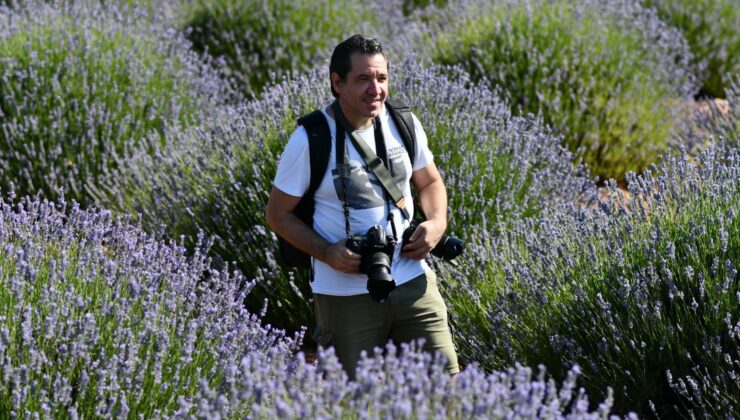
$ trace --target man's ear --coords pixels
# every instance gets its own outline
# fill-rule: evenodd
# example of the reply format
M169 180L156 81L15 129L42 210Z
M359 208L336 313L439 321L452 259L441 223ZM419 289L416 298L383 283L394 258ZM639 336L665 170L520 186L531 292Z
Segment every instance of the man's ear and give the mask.
M330 78L331 78L331 82L334 89L337 93L340 93L343 85L343 82L341 77L338 73L334 72L332 72Z

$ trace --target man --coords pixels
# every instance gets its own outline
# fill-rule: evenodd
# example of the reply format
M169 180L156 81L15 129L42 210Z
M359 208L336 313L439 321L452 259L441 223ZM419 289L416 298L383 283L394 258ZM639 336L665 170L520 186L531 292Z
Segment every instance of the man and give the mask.
M335 154L337 117L330 104L322 110L331 130L332 144L327 171L315 195L315 209L313 230L292 212L309 186L310 170L308 138L305 128L300 126L293 132L280 159L266 214L267 222L272 229L294 246L312 257L312 286L317 324L314 337L321 346L333 345L339 359L351 379L363 350L371 354L374 347L383 346L391 338L396 344L424 338L424 350L441 353L448 361L447 369L450 374L458 373L459 369L447 319L446 307L436 285L436 277L424 260L444 233L447 223L447 199L446 190L428 147L426 135L418 120L413 117L417 142L413 165L399 133L384 104L388 93L388 63L381 45L377 40L354 34L334 49L330 64L331 90L342 114L374 153L383 156L376 148L376 137L381 137L385 144L385 165L392 174L393 181L403 193L408 214L414 214L410 182L415 186L421 207L428 220L421 223L401 250L401 235L410 223L399 206L390 199L345 132L345 152L351 169L343 176L337 172ZM391 262L391 274L397 286L381 304L369 296L367 288L368 275L359 273L361 256L346 247L347 223L351 228L351 234L365 234L371 226L379 225L397 241Z

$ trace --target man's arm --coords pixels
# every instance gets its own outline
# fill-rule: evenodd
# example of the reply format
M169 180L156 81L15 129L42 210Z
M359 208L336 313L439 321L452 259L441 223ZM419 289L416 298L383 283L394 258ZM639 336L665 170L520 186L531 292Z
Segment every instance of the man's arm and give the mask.
M447 228L447 195L443 181L435 165L432 161L430 164L413 172L411 179L417 191L421 208L428 219L420 224L411 236L408 244L404 246L403 253L406 257L419 260L424 258L436 245Z
M273 188L268 201L266 215L266 221L270 228L295 247L339 271L351 274L359 272L360 256L344 246L345 240L332 244L323 239L297 217L293 211L301 199L285 193L277 188Z

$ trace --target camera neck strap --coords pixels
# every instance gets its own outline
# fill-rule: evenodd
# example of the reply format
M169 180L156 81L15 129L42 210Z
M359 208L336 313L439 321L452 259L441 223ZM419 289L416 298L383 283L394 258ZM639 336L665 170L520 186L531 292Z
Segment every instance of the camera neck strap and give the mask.
M345 131L344 130L335 114L336 129L335 156L337 174L342 185L342 188L337 190L339 200L342 202L345 222L345 229L347 238L351 237L350 218L350 210L348 201L346 181L350 176L351 168L347 161L345 146L345 136L341 134Z
M352 143L362 157L368 167L373 173L381 184L386 193L391 197L396 206L407 220L411 219L405 204L405 198L402 192L393 181L392 176L381 159L373 152L352 126L341 111L338 101L333 101L332 106L337 123L337 127L343 126L345 132L349 134ZM344 136L339 135L339 129L337 132L337 165L340 176L343 175L339 168L340 160L339 156L340 138L342 149L344 144ZM376 137L380 128L379 124L376 124ZM341 150L342 158L342 164L344 164L344 150Z

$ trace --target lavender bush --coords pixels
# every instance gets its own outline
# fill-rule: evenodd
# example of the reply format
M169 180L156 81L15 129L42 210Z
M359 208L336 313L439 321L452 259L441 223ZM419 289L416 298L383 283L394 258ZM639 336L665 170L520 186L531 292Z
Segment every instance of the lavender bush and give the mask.
M215 57L223 57L230 71L230 76L241 90L247 93L258 94L266 85L279 80L294 71L300 72L309 71L329 58L335 44L355 33L366 33L386 39L392 38L393 24L402 14L395 1L376 6L353 0L292 1L284 0L265 2L253 0L244 1L224 0L196 0L183 6L183 23L196 50L205 51Z
M412 418L485 417L514 413L525 416L605 418L611 408L611 397L590 412L588 397L577 385L578 369L574 368L562 384L521 366L487 375L473 366L453 379L443 370L447 362L422 351L414 344L404 346L401 353L391 344L360 363L356 382L349 382L332 351L321 351L317 363L308 363L302 353L293 356L301 337L287 338L282 333L261 326L259 317L246 312L241 302L248 291L239 275L212 269L203 249L189 255L179 244L165 243L103 210L81 210L78 205L29 198L0 200L0 360L0 411L11 417L210 417L246 416L259 418L292 417Z
M740 158L736 146L718 145L707 148L699 158L668 159L657 169L629 178L629 199L612 182L610 196L596 208L554 208L544 216L520 221L513 229L477 249L488 262L479 269L479 279L465 277L462 283L475 292L450 296L461 352L491 368L512 363L543 363L557 379L575 362L582 368L587 390L595 397L607 384L615 389L615 411L635 410L643 414L674 415L698 399L690 387L681 389L681 381L699 383L720 405L710 405L708 397L697 407L723 417L738 414L738 351L737 326L740 321L737 266L740 259L740 188Z
M280 332L261 326L259 317L244 310L242 301L249 290L239 274L212 269L206 255L207 243L190 255L176 243L165 243L103 210L81 210L77 204L26 198L15 200L0 199L0 410L11 417L50 416L89 417L159 417L196 404L199 390L204 387L222 393L232 388L228 380L232 368L254 353L270 370L270 359L288 357L299 345L301 337L287 338Z
M243 359L240 366L245 392L241 394L242 401L249 401L242 406L242 414L247 413L259 418L356 418L365 419L398 418L403 419L432 418L436 419L459 418L485 419L490 418L608 418L612 400L610 396L592 409L587 396L577 385L579 370L575 366L560 386L546 376L543 368L536 374L529 368L518 366L503 371L487 374L472 365L452 379L444 370L444 361L419 351L419 346L412 344L397 348L389 343L384 352L380 348L359 363L356 381L347 382L331 349L319 351L317 363L307 363L301 353L293 360L285 360L283 368L270 372L269 378L252 374L262 362L255 357ZM210 417L224 413L213 409L216 404L203 404L205 409L197 413L201 416Z
M680 30L690 46L697 77L702 85L698 96L725 97L724 92L731 82L730 76L740 74L740 37L737 32L740 27L740 12L737 3L731 0L672 1L658 0L645 0L643 4L656 10L659 17Z
M171 133L168 143L182 148L145 162L131 162L134 169L125 178L131 179L131 188L118 194L117 199L105 205L131 213L142 213L145 226L167 227L172 236L187 235L192 243L199 228L218 239L212 250L222 261L235 261L248 278L257 278L258 284L252 296L252 307L258 309L266 295L271 303L267 318L274 324L291 329L313 324L310 296L305 275L285 270L277 261L276 238L264 223L264 208L275 172L275 163L299 116L330 102L325 76L315 72L283 83L266 91L261 98L241 107L224 109L220 117L198 128ZM484 87L474 86L460 69L452 80L438 68L423 68L412 60L392 69L394 92L410 104L424 125L449 189L451 213L450 232L467 238L469 225L491 226L538 213L542 207L562 199L569 200L593 187L571 161L572 157L536 119L513 117L496 95ZM560 180L556 187L552 179Z
M402 5L403 9L405 15L409 15L418 11L433 6L438 8L443 7L447 4L447 0L404 0Z
M487 375L473 366L453 379L443 370L447 362L407 344L400 355L392 344L360 363L356 382L349 382L332 351L321 351L317 364L306 362L304 354L293 355L302 337L288 338L281 333L261 326L259 317L246 312L241 302L249 291L238 274L212 269L203 249L189 255L178 244L162 242L104 210L81 210L78 205L12 196L7 201L0 197L0 287L0 410L11 417L210 417L245 416L263 418L288 417L418 418L460 416L479 418L510 413L526 416L605 418L611 407L610 396L592 412L586 394L575 385L579 369L574 368L560 387L541 370L535 377L530 369L518 367Z
M671 145L675 148L682 148L687 150L692 154L698 154L706 144L720 138L729 143L737 145L740 138L740 84L734 80L725 90L726 100L714 100L705 102L699 106L685 132Z
M164 141L164 127L169 124L188 125L198 120L200 112L224 101L230 94L212 70L189 50L189 44L161 19L147 16L139 9L117 9L115 5L102 5L98 2L68 2L59 0L49 2L33 1L17 2L15 9L0 7L0 186L7 188L12 181L20 194L40 194L53 198L63 189L68 197L89 205L90 189L95 187L99 177L136 153L150 153ZM159 137L156 142L144 142L141 138L153 133Z
M578 151L593 173L602 177L623 178L627 172L642 170L662 154L671 135L683 117L681 104L697 91L691 70L689 48L679 32L660 21L654 13L631 0L609 1L594 0L584 2L511 0L492 4L469 1L452 2L438 13L425 13L424 18L428 25L427 36L431 54L437 63L462 63L475 80L485 80L499 87L515 112L541 114L546 122L562 134L571 151Z
M717 360L718 367L714 369L708 369L700 364L692 365L690 373L681 372L685 376L674 377L671 369L666 371L666 378L671 388L682 396L681 407L692 416L721 417L732 411L736 416L740 406L740 381L737 370L740 365L738 352L740 348L736 327L729 335L729 339L732 343L727 352L722 355L722 360ZM698 133L694 132L690 133L704 140L723 139L731 145L734 138L734 148L737 148L740 138L740 95L740 90L737 84L733 82L726 90L727 106L718 106L712 101L708 111L701 112L698 119L699 123Z
M593 193L594 185L588 178L588 170L576 162L576 158L561 145L561 139L553 134L539 119L532 116L513 116L500 94L481 84L475 84L462 68L425 67L420 65L412 58L397 70L400 77L394 81L394 91L397 97L410 104L424 126L448 191L451 232L465 236L467 227L473 225L487 228L539 214L542 208L563 201L573 201L579 195Z

